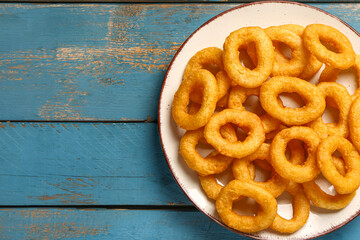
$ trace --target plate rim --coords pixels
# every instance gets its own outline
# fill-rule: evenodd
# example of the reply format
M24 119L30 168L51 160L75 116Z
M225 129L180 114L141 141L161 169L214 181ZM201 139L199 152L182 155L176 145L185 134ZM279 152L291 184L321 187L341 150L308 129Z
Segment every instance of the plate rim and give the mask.
M319 11L337 20L346 26L357 35L358 35L360 39L360 33L358 32L351 26L346 22L338 17L326 11L316 7L306 4L298 2L291 1L277 0L265 0L261 1L257 1L248 3L241 4L226 10L212 17L199 26L199 27L188 36L173 56L169 64L166 72L164 77L159 98L158 107L158 131L162 150L168 166L170 170L171 174L182 191L192 204L203 214L219 225L235 233L249 238L261 240L270 239L246 233L245 233L229 227L220 221L216 218L209 214L204 212L192 199L186 192L179 179L175 175L172 168L170 163L169 158L165 150L162 134L161 125L162 94L165 86L168 75L175 60L183 48L192 37L201 29L211 22L224 15L235 10L253 5L267 4L276 3L296 5L313 9L314 10ZM313 236L305 238L300 238L303 240L308 240L323 236L335 231L346 225L360 215L360 208L354 214L341 223Z

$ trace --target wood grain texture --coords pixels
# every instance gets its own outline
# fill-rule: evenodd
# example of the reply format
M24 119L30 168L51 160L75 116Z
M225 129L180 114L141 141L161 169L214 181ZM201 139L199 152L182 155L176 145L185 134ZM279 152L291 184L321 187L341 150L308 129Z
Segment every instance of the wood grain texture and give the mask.
M110 209L51 209L26 208L22 209L4 209L0 210L0 239L32 239L41 240L60 239L99 240L118 239L161 240L165 239L182 240L195 240L193 239L206 240L233 239L244 240L248 238L236 234L222 227L214 222L198 211L187 211L183 212L174 210L144 210ZM344 240L357 239L360 233L358 226L360 219L358 218L338 230L323 237L318 238L319 240L332 239Z
M116 210L96 209L76 210L78 209L4 209L0 211L0 238L5 239L34 239L38 240L61 239L84 239L88 240L129 239L133 240L137 239L146 240L168 239L181 240L206 239L210 240L227 239L248 239L244 237L240 237L216 224L202 214L196 211L184 212L175 211L149 210L132 210L120 209Z
M1 34L0 45L0 120L91 121L105 120L112 121L140 121L157 119L158 100L163 79L168 66L177 49L190 34L209 19L221 12L239 5L234 3L222 4L185 4L4 4L0 5ZM315 6L335 14L359 31L360 4L312 4Z
M203 10L201 5L190 5L178 7L174 5L67 5L1 4L0 15L1 20L0 33L3 37L0 41L0 93L2 97L0 103L0 119L7 120L149 120L157 118L158 99L163 78L168 65L175 52L185 39L202 23L212 16L231 7L223 5Z
M61 123L1 123L0 128L0 182L5 184L0 184L0 205L160 205L188 205L189 201L177 185L168 167L162 152L158 135L158 128L156 123Z

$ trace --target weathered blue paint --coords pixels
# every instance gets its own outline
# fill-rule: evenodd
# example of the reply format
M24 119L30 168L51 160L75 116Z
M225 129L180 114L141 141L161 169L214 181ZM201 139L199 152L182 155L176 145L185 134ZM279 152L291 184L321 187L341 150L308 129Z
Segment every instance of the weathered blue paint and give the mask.
M131 5L127 4L113 5L63 5L2 4L0 10L0 33L2 37L0 41L0 120L100 120L133 120L156 119L160 89L166 69L175 52L185 39L201 24L214 15L232 6L222 5L210 8L202 5L189 5L181 7L174 5Z
M65 205L108 204L113 205L120 204L151 205L178 205L189 204L189 202L174 180L163 156L158 135L158 128L156 123L95 123L1 123L0 128L0 183L0 205Z
M159 95L164 75L169 64L177 49L192 32L209 19L221 12L240 4L111 4L107 5L91 4L80 5L64 4L49 5L43 4L1 4L0 11L0 38L0 120L135 120L156 119ZM356 29L360 29L359 19L360 9L358 4L312 4L338 16L346 21Z
M0 238L5 239L65 239L94 240L123 239L156 240L170 239L177 240L184 240L205 239L209 240L232 239L244 240L248 238L236 234L222 227L214 222L198 211L155 210L97 209L51 209L26 208L22 209L6 209L0 210ZM356 219L342 228L323 237L317 238L320 240L330 239L347 240L357 239L360 233L358 226L360 223L360 219Z

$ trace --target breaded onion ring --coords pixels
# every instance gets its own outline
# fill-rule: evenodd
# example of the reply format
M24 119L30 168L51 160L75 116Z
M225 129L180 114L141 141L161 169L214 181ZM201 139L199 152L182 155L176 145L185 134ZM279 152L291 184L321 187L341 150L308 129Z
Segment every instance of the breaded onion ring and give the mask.
M281 42L285 44L291 48L292 52L291 54L292 58L288 61L284 62L284 61L278 62L280 61L275 60L272 72L272 76L291 76L295 77L299 75L303 70L306 64L306 57L301 37L295 33L284 28L274 26L265 29L266 34L269 36L272 41L277 43ZM282 54L278 52L278 54Z
M250 155L244 158L240 159L235 159L232 166L233 176L234 174L235 179L247 179L251 182L250 176L243 173L247 173L241 165L248 165L255 160L260 160L270 162L270 144L263 143L257 151ZM276 171L272 170L271 177L267 181L263 182L252 181L258 186L262 187L272 194L275 198L280 195L285 191L289 181L280 176Z
M203 176L199 175L199 177L200 183L204 191L209 198L216 200L221 190L224 186L220 184L217 180L217 175L211 175ZM242 166L242 167L245 173L246 175L247 173L247 178L254 179L255 177L255 165L253 164L249 164L245 163L247 164Z
M216 77L218 88L218 100L222 98L227 92L230 87L230 83L231 81L223 70L222 53L222 49L215 47L209 47L201 50L192 56L187 64L184 72L183 79L185 79L194 72L195 72L201 69L205 69L210 71ZM190 97L191 101L201 104L202 100L202 93L201 89L196 89L190 93Z
M299 78L307 80L313 77L320 69L323 64L322 62L321 62L305 48L304 47L305 54L306 64L303 70L300 75L296 76ZM298 36L302 37L305 27L295 24L286 24L284 25L280 25L279 27L289 30L297 34ZM275 50L276 54L277 50Z
M223 59L224 69L231 79L241 86L249 88L254 88L260 86L270 75L273 67L274 59L274 51L272 43L267 34L259 27L243 27L231 33L225 40L223 54ZM251 70L242 65L239 58L239 49L248 45L246 44L254 42L257 51L257 67Z
M255 96L259 96L260 92L260 87L251 89L240 87L242 86L234 86L230 92L228 100L228 108L232 109L245 110L245 108L243 104L249 96L253 95ZM271 116L266 113L259 117L260 118L264 127L265 134L275 130L279 127L281 123L279 120L275 119Z
M359 188L360 184L360 158L359 154L351 142L341 136L333 135L321 141L317 153L317 162L320 169L323 175L334 187L337 192L341 194L348 194L353 192ZM346 167L346 172L345 176L339 173L334 164L332 157L332 154L337 150L341 154L345 163Z
M320 61L330 66L340 69L346 69L350 67L354 64L355 58L355 53L349 40L345 35L338 30L330 26L325 25L321 24L311 24L306 27L303 34L303 38L304 46ZM339 52L334 52L325 47L322 42L329 42L333 44L338 51Z
M295 232L301 228L306 222L309 216L310 212L310 202L306 196L300 184L290 181L286 189L286 190L293 198L293 217L289 220L286 219L277 214L275 218L273 223L271 224L270 228L276 231L283 233L291 233Z
M319 136L310 128L301 126L296 126L289 128L285 129L278 133L274 138L271 144L270 152L271 156L271 163L274 168L278 174L285 178L293 181L299 183L310 181L318 175L320 171L316 164L316 156L317 150L320 140ZM301 165L294 164L287 160L285 153L288 142L293 139L297 139L305 142L308 155L306 161Z
M317 85L318 89L319 89L324 93L325 98L330 98L339 110L339 121L336 123L324 123L322 117L320 117L309 124L309 127L315 130L322 139L326 138L330 135L338 135L342 136L346 138L349 134L348 121L349 112L352 100L346 88L343 86L335 82L322 82Z
M338 77L338 76L342 70L338 69L335 68L330 66L326 66L322 72L319 79L319 82L333 82L337 81ZM356 57L354 65L351 67L355 70L356 74L356 82L359 87L357 88L352 96L352 100L356 100L354 99L358 96L360 96L360 55L356 55Z
M182 136L180 143L180 153L189 167L190 168L196 171L201 175L207 175L219 173L223 172L232 162L232 158L218 153L216 154L208 155L205 159L197 152L196 147L200 139L203 138L203 128L195 130L188 131Z
M226 109L222 111L213 115L208 122L205 127L204 134L206 141L211 145L219 152L224 155L233 157L237 158L241 158L251 154L256 151L265 140L265 134L263 126L260 119L257 115L250 112L231 109ZM233 123L239 127L243 127L249 130L247 138L243 141L231 142L227 140L222 137L219 131L220 127L227 123Z
M174 96L172 107L172 115L174 120L177 124L180 127L187 130L194 130L204 126L208 121L213 114L216 108L217 96L217 85L215 77L207 70L200 70L195 72L194 72L188 77L182 81L179 87ZM189 114L187 109L189 102L189 96L193 89L197 87L202 87L203 91L203 98L201 106L199 110L194 114Z
M315 180L311 180L313 181L306 182L302 184L305 193L308 198L312 203L315 206L326 209L334 210L341 209L347 206L352 200L355 196L357 192L353 192L349 194L341 194L331 195L326 193L316 184Z
M263 84L260 89L260 102L264 110L272 116L277 119L288 125L301 125L312 121L321 116L326 106L325 99L321 91L314 85L304 80L293 77L277 76L272 78ZM285 92L290 93L298 93L306 103L306 105L300 108L295 108L283 107L278 101L278 95Z
M239 231L248 233L255 232L268 228L273 222L277 212L277 203L275 198L263 188L258 186L253 183L243 180L233 180L226 185L220 192L218 197L216 201L216 209L222 221L228 226ZM238 200L241 197L249 197L255 200L260 206L256 216L250 216L240 215L233 211L232 206L234 201Z
M360 152L360 97L357 97L353 102L350 109L349 118L349 125L350 137L354 146L356 147L359 152Z

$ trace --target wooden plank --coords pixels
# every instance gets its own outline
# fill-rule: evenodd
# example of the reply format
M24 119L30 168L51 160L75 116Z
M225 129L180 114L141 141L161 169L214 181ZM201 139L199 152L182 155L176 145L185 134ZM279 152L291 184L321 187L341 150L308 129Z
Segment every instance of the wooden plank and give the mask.
M129 205L188 205L189 201L174 180L163 155L158 134L158 128L156 123L96 123L1 123L0 128L0 183L0 205Z
M157 119L158 100L164 75L173 55L186 38L202 24L215 15L240 4L210 4L0 4L1 25L0 30L0 95L0 120L55 120L80 121L85 120L136 121L153 120ZM360 4L312 4L315 6L333 13L346 21L356 29L360 29Z
M224 239L240 239L244 240L248 238L236 234L224 228L212 221L200 212L196 211L156 210L97 209L54 209L32 208L26 208L22 209L4 209L0 210L0 239L35 239L39 240L56 239L84 239L88 240L129 239L149 239L153 240L160 239L186 240L201 239L213 240ZM332 239L344 240L357 239L360 233L358 226L360 223L359 217L340 229L334 232L319 238L319 240Z
M16 0L2 0L1 2L14 2L19 3L17 2L29 3L27 2L34 3L243 3L254 2L251 0L20 0L22 1ZM321 2L329 3L327 2L336 3L355 3L360 1L358 0L299 0L301 1L296 1L294 2L307 3L323 3Z
M164 75L172 56L185 39L201 24L214 15L231 7L231 5L219 5L214 8L198 5L177 6L173 5L133 5L129 4L113 5L76 5L58 4L54 5L30 4L2 4L0 8L1 23L0 30L0 85L0 119L7 120L146 120L157 119L158 100Z

